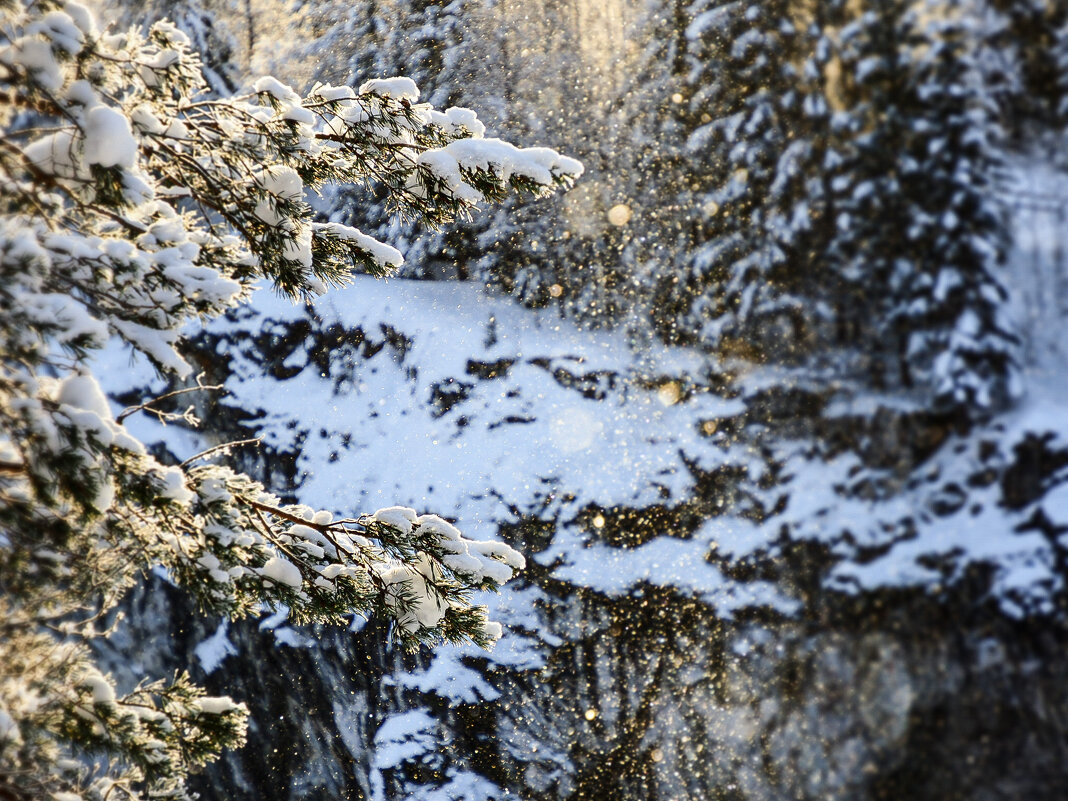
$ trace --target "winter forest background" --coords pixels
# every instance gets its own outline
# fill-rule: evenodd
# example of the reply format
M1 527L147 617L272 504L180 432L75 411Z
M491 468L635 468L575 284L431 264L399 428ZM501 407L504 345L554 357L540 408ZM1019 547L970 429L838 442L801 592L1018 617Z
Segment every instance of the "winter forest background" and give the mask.
M192 333L185 357L228 394L196 399L226 439L263 438L234 452L241 467L282 493L336 513L400 504L446 516L476 540L498 538L527 555L527 569L488 603L505 634L492 652L451 645L410 655L391 645L383 624L356 618L348 629L293 626L282 608L236 625L196 614L186 596L156 574L127 597L125 620L100 647L104 665L122 683L185 669L210 690L250 706L249 741L190 781L204 799L618 799L622 801L1062 798L1068 790L1068 585L1068 346L1062 323L1068 310L1068 7L1056 0L343 0L154 0L141 4L110 0L99 14L126 26L170 17L202 53L214 93L229 97L268 73L300 90L405 74L434 105L471 107L494 133L522 145L546 145L583 161L586 171L571 191L535 201L516 197L437 231L393 217L380 196L335 190L311 201L322 219L359 227L405 253L399 279L357 276L351 286L302 306L262 289L250 304ZM134 432L166 463L215 444L186 426L138 421ZM119 347L98 356L98 374L125 392L132 370L146 397L174 388Z

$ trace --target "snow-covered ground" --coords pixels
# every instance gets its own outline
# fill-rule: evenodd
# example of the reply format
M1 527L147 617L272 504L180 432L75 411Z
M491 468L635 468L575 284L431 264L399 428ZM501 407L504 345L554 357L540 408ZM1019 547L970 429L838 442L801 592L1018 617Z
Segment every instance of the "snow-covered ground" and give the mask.
M988 468L1003 470L1017 443L1052 432L1049 448L1066 447L1068 418L1063 369L1068 353L1059 335L1064 233L1049 224L1049 213L1024 210L1017 215L1016 249L1008 272L1016 310L1028 338L1027 395L1019 407L959 441L951 438L908 483L863 466L854 454L814 460L804 442L778 442L776 455L790 480L768 493L789 493L784 510L762 525L728 514L712 517L690 537L669 531L631 548L598 542L599 521L589 510L677 503L694 490L694 465L706 471L724 463L745 464L755 480L764 463L716 433L716 423L745 412L744 394L760 386L760 374L748 377L738 398L689 389L705 374L704 356L687 349L660 347L634 352L619 332L580 329L551 312L526 309L467 284L357 278L352 286L320 298L310 311L262 290L236 321L216 322L221 359L230 359L229 402L259 415L255 424L272 448L297 453L301 500L346 516L398 503L451 518L470 538L489 539L520 513L555 519L557 533L534 559L559 579L611 595L627 594L642 584L677 587L728 616L740 607L765 604L787 614L798 606L787 590L766 582L742 582L724 575L721 564L759 552L774 558L779 533L826 543L841 560L828 576L829 587L846 592L890 586L925 586L936 592L977 560L996 565L993 591L1008 614L1050 610L1050 595L1061 587L1057 540L1025 523L1040 512L1055 523L1068 524L1068 490L1056 488L1016 508L1006 508L1001 483L976 484L975 477ZM533 588L508 589L492 603L495 615L515 630L498 645L496 660L518 667L535 667L540 661ZM459 700L492 697L494 690L446 649L427 671L404 680ZM171 424L163 437L183 459L204 447L201 439ZM828 415L857 414L880 400L842 397L827 409ZM883 480L896 488L874 499L854 489L858 476ZM1068 196L1066 188L1046 176L1043 194ZM136 434L151 442L155 424L142 417ZM1016 180L1034 189L1040 179L1019 170ZM294 323L312 321L304 338L294 338ZM112 352L109 361L118 370L123 356ZM994 458L983 442L998 445ZM1068 475L1054 474L1049 488Z

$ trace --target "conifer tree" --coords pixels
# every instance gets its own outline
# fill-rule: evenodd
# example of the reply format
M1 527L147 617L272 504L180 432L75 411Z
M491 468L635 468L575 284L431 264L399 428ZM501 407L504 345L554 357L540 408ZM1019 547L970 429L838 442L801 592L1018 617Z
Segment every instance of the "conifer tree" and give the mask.
M688 28L690 4L681 0L650 0L645 6L637 40L646 43L619 98L612 126L617 138L610 151L634 154L616 182L616 197L625 202L616 212L637 210L627 224L610 233L618 237L620 283L632 301L631 326L639 332L651 326L664 341L686 340L686 332L679 329L680 276L677 269L678 253L687 252L694 236L693 191L700 187L704 169L694 169L685 147L688 134L696 125L688 99L691 92Z
M1062 120L1068 120L1068 15L1057 32L1054 45L1058 94L1059 101L1057 110Z
M522 565L522 556L501 543L471 541L443 519L399 507L338 520L328 511L284 503L264 486L220 462L226 448L214 448L174 465L156 460L123 423L153 407L151 398L116 415L92 372L92 352L123 343L164 373L188 384L177 392L200 391L182 354L182 327L220 314L247 300L255 282L265 280L293 299L309 299L344 281L355 267L382 276L401 264L400 252L347 225L316 222L304 194L334 183L377 184L396 213L439 224L512 190L543 194L571 184L582 166L546 148L519 149L498 140L480 139L481 127L466 110L438 111L420 102L414 82L405 78L370 81L358 88L318 85L303 98L274 78L261 78L249 95L220 101L207 95L202 65L187 36L170 23L157 23L147 32L101 33L88 10L74 2L41 0L0 6L0 449L0 797L7 799L185 799L187 773L244 739L245 709L226 698L208 697L185 675L120 689L95 666L90 647L99 623L144 571L159 567L206 612L237 618L284 604L295 622L341 623L357 613L384 616L403 645L465 640L488 646L500 633L471 593L500 586Z
M688 140L691 162L700 183L693 205L699 220L694 249L688 254L681 290L682 329L724 354L740 354L750 358L789 358L805 340L803 285L812 279L805 269L808 258L799 238L810 229L820 185L805 180L812 173L803 164L816 157L807 130L824 108L807 98L805 60L808 31L800 27L789 3L773 0L727 3L708 2L695 6L687 34L691 40L690 113L695 126Z
M1068 23L1068 5L1048 0L986 0L986 9L983 3L973 2L963 10L974 20L979 20L981 12L988 10L994 12L983 20L986 30L981 32L988 50L988 60L984 67L994 73L1003 73L996 85L1002 109L1001 121L1010 134L1022 139L1027 133L1026 126L1036 124L1043 127L1059 123L1060 107L1065 96L1059 57L1058 36Z
M861 346L879 356L875 372L891 384L914 388L934 407L984 413L1008 402L1015 393L1015 338L1005 314L1006 293L998 275L1005 248L1005 224L990 183L999 160L997 110L982 80L971 21L953 1L928 8L924 15L914 3L900 1L874 3L843 31L843 95L846 107L842 132L844 159L835 254L837 271L854 290L854 309L869 321Z

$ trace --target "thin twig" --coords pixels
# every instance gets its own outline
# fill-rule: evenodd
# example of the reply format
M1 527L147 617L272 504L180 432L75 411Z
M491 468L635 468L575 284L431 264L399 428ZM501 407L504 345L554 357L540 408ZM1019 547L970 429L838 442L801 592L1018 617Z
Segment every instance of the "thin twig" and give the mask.
M224 385L203 385L198 383L196 387L190 387L174 390L135 406L129 407L121 412L116 419L116 423L121 423L129 416L139 411L151 411L158 414L157 410L150 409L149 407L155 404L182 394L204 390L215 391L224 389Z
M247 444L261 444L264 438L264 434L257 437L232 441L213 446L190 457L179 465L184 468L194 462L207 458L216 452Z

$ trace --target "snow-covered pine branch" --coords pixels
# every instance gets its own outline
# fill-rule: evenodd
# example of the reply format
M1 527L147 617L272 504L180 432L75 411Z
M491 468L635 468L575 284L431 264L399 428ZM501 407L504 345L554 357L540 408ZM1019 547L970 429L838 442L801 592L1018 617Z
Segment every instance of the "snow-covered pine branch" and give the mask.
M11 798L98 799L127 796L184 799L187 772L243 738L245 710L226 699L209 699L184 676L120 693L94 665L88 643L96 634L95 623L147 569L160 565L208 611L237 617L285 603L295 620L336 623L355 613L386 616L403 645L466 640L489 646L501 632L472 601L472 592L497 588L523 566L522 556L501 543L471 541L441 518L398 507L349 520L282 502L250 477L216 464L162 465L115 417L90 368L90 353L117 338L144 355L162 372L185 378L192 370L181 354L182 329L197 320L215 317L247 299L253 284L263 278L292 298L307 298L344 283L355 266L382 276L402 262L400 252L351 227L316 222L305 196L328 184L373 184L385 190L394 211L436 226L513 190L542 194L571 185L582 165L545 148L522 149L484 136L484 127L468 109L433 110L406 77L367 82L359 89L318 85L305 98L273 78L261 78L246 97L210 99L198 56L175 25L158 22L147 34L102 32L78 3L44 0L0 10L0 488L0 797Z

